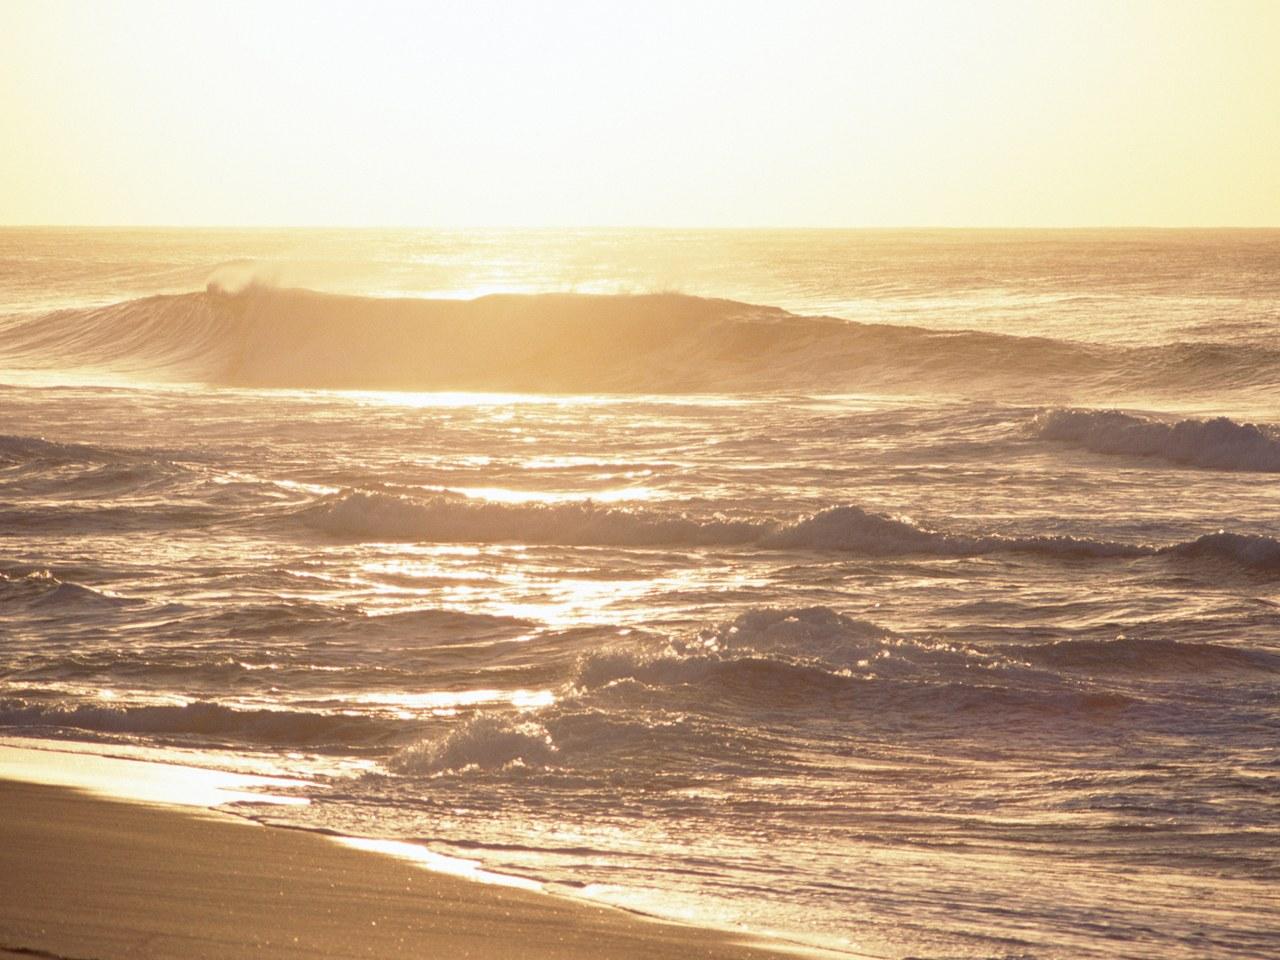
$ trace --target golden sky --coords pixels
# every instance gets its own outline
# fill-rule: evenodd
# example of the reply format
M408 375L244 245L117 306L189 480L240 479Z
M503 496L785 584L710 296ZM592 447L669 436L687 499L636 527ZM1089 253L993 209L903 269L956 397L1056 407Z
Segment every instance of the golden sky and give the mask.
M1121 0L1065 2L811 2L807 0L523 2L240 2L0 0L0 224L157 224L840 226L1280 225L1280 0Z

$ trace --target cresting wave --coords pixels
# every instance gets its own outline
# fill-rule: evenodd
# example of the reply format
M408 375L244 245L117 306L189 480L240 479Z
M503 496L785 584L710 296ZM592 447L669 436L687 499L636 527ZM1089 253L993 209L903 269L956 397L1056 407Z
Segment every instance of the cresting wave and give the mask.
M1280 571L1280 540L1265 536L1221 531L1165 546L1053 535L1019 536L953 533L926 528L907 518L873 513L854 505L835 506L790 522L714 517L700 519L683 514L602 506L589 501L548 504L505 504L442 495L419 499L362 491L349 491L312 503L297 514L306 526L332 536L364 540L443 542L512 542L572 546L586 545L645 547L755 546L762 549L836 551L876 557L921 556L967 557L998 553L1018 553L1061 558L1131 559L1164 556L1224 561L1261 571Z
M1208 420L1186 419L1172 423L1111 410L1088 410L1058 409L1039 414L1034 423L1035 432L1042 439L1067 443L1099 453L1156 458L1176 464L1241 471L1280 472L1280 440L1273 427L1237 422L1221 417Z
M1276 386L1280 353L1225 344L1178 343L1158 348L1126 348L970 331L952 332L791 314L776 308L680 295L493 295L469 301L354 297L252 286L231 294L211 284L206 292L145 298L102 308L63 311L9 323L2 352L11 365L103 368L134 375L254 387L561 392L744 392L768 390L953 390L972 395L1015 392L1028 396L1130 393L1136 389L1187 392Z

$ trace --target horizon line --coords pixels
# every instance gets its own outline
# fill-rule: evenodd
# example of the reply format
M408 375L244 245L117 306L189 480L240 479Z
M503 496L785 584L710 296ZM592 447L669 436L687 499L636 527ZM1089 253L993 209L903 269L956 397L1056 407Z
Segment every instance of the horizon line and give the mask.
M182 230L399 230L586 231L616 230L657 231L739 232L758 231L825 231L829 232L974 231L1008 232L1023 231L1271 231L1280 230L1280 224L1252 225L1219 224L1213 225L1184 224L1178 225L1144 224L1013 225L970 224L962 225L912 224L882 225L841 225L769 224L725 226L642 224L545 224L541 225L499 224L398 224L284 223L262 224L210 223L187 224L167 223L0 223L1 230L45 229Z

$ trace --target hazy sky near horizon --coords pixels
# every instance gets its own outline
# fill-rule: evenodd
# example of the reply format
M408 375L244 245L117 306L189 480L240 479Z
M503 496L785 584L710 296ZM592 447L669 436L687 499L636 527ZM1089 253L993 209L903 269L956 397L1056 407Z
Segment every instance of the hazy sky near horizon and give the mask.
M883 226L1280 225L1280 0L1086 0L1079 2L651 2L403 3L0 0L0 224Z

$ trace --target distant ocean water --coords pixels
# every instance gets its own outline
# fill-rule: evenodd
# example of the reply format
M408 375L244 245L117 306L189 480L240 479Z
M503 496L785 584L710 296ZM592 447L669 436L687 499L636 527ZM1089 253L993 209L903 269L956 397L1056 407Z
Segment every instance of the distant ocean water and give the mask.
M0 262L0 734L74 740L234 769L267 767L305 777L309 806L241 808L266 820L415 842L580 896L700 922L726 923L877 957L1259 957L1280 953L1280 231L309 231L1 229Z

